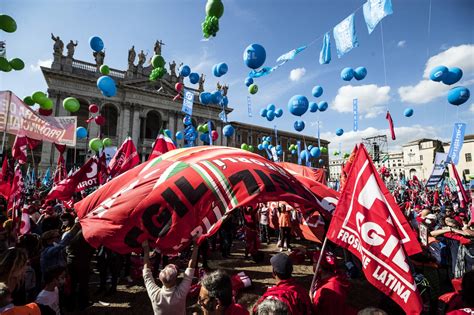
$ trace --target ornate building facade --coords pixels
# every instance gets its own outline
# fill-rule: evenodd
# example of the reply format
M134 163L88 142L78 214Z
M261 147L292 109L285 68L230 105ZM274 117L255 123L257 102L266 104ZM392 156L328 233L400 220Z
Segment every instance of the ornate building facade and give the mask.
M100 136L110 138L115 146L119 146L129 135L133 140L142 159L146 160L151 151L151 147L160 129L168 129L173 133L184 129L183 118L185 113L181 112L182 102L173 100L177 93L174 88L176 82L183 82L183 78L176 74L176 61L169 63L168 73L155 82L148 79L153 67L144 63L153 56L147 56L141 51L138 55L138 63L135 64L136 53L133 46L129 51L127 70L110 69L109 76L115 80L118 92L112 97L104 97L96 86L97 79L102 75L98 69L105 63L105 53L94 53L95 63L91 63L74 59L75 44L71 41L67 46L67 55L63 55L63 45L61 40L52 34L54 45L53 62L50 68L42 67L41 69L47 84L49 97L54 100L53 115L58 116L74 115L78 117L78 125L89 129L89 139ZM274 130L262 127L235 122L230 122L236 130L232 138L224 138L222 130L225 124L218 118L223 109L218 105L204 105L199 102L199 93L203 91L205 78L202 74L197 89L187 86L185 88L195 93L192 120L195 126L211 120L219 134L219 139L213 143L219 145L240 147L242 143L252 144L256 147L263 136L273 136ZM82 164L89 153L87 139L77 141L76 147L67 149L67 163L69 167L75 164ZM52 143L43 143L41 154L40 168L44 169L55 164L59 155ZM317 144L317 139L313 137L303 137L302 135L280 131L278 135L279 144L286 148L289 143L306 140L308 144ZM106 121L103 126L85 122L90 116L88 109L90 104L97 104ZM62 103L66 97L75 97L80 103L80 111L70 114L63 108ZM154 48L155 53L161 54L162 43L157 41ZM296 162L296 157L286 156L284 160ZM328 159L327 155L321 157L324 161L323 165L327 168ZM321 139L321 146L327 148L328 142ZM224 109L227 115L232 112L232 108L228 107ZM227 86L221 87L227 93ZM177 146L183 146L182 139ZM203 144L197 139L198 145Z

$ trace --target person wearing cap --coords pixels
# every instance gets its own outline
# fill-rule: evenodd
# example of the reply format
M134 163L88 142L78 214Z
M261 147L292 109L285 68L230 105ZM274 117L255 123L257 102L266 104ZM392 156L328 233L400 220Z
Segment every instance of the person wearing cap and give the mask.
M270 260L272 267L272 274L277 283L276 286L267 289L267 290L253 307L252 314L257 314L258 307L260 303L267 299L277 299L283 302L287 305L290 314L296 314L300 315L311 314L311 300L310 302L308 291L299 284L296 281L292 276L293 268L292 262L289 256L283 253L278 253L271 258Z

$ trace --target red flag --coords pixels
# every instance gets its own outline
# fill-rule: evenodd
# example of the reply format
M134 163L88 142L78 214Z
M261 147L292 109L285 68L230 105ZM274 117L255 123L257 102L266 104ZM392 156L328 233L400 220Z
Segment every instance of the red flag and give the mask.
M396 137L394 129L393 121L391 116L389 112L390 111L387 111L386 118L388 120L389 124L390 132L391 132L391 136L392 140L396 140Z
M13 210L13 212L11 213L17 214L17 212L21 203L22 196L24 185L23 180L23 176L19 164L17 164L16 168L15 166L15 171L13 180L11 188L11 192L8 200L8 204L7 208Z
M42 141L38 140L28 137L26 137L28 146L31 149L29 150L34 150L41 142Z
M15 141L12 148L12 154L13 158L19 162L21 164L26 164L27 160L27 150L28 144L27 137L25 136L20 136L16 135Z
M380 177L364 146L360 145L351 170L333 216L327 235L328 239L340 246L349 250L362 261L363 270L368 281L387 295L403 308L407 314L420 314L423 308L421 298L419 294L407 260L407 255L413 255L421 251L420 245L415 234Z
M98 174L99 178L99 184L102 185L106 183L108 178L108 171L106 163L106 157L105 152L103 149L99 157L99 170Z
M99 184L97 173L98 167L97 158L94 156L85 163L81 168L76 171L70 176L61 181L56 185L52 189L48 194L47 199L57 199L65 201L69 200L75 192L79 192L86 189L91 187L98 186Z
M163 154L169 151L176 149L176 147L172 140L163 133L163 131L160 131L154 143L152 151L150 155L149 156L148 160L152 160L154 158L158 157Z
M117 151L114 156L111 160L108 167L109 174L112 178L134 167L139 164L140 160L135 146L131 137L128 137Z
M354 148L344 166L344 164L343 164L341 173L340 178L340 184L339 191L343 191L345 184L347 180L348 175L352 167L353 162L358 151L358 147L357 144Z
M463 185L456 168L454 164L452 162L451 165L454 175L457 185L459 200L460 198L460 206L463 208L467 207L466 206L469 202L469 197L466 191L465 190Z
M12 180L13 182L14 172L13 162L14 161L10 160L6 155L3 160L0 179L0 195L4 197L4 198L8 200L10 195Z
M65 151L66 149L66 145L62 145L60 144L54 143L55 146L58 151L59 151L59 152L61 156Z

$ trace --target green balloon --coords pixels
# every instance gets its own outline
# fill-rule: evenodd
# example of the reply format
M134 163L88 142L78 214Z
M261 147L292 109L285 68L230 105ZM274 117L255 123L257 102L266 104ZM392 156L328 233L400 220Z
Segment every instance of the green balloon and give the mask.
M101 140L98 138L94 138L89 141L89 148L94 151L97 152L98 152L103 148L103 144Z
M112 145L112 140L109 138L105 138L101 141L103 142L103 146L106 147L111 147Z
M75 98L71 97L69 97L63 100L63 107L68 111L72 113L77 111L80 109L80 105L79 101Z
M12 66L11 65L6 58L2 57L0 57L0 69L1 71L8 72L12 70Z
M110 72L110 68L106 65L102 65L101 67L100 65L100 70L101 74L106 75L108 75Z
M322 147L320 151L321 151L321 153L325 154L329 151L328 150L326 147Z
M43 102L39 103L40 107L45 110L50 110L52 109L54 104L52 100L49 98L45 97L42 101Z
M160 55L154 55L151 62L154 69L155 68L163 67L165 66L165 62L164 58Z
M223 15L224 11L224 6L221 0L208 0L207 4L206 5L206 12L207 16L214 16L218 18L219 18Z
M249 145L248 148L248 149L250 152L254 152L254 150L255 150L253 145Z
M249 150L249 146L245 143L242 143L241 145L241 149L244 150L248 151Z
M24 69L25 65L23 61L19 58L15 58L11 60L10 61L9 63L14 70L19 71L23 69Z
M31 98L33 97L27 96L23 99L23 101L24 103L30 106L34 105L35 103L35 101Z
M36 103L41 104L43 101L44 103L44 98L46 98L46 97L45 93L44 93L40 91L37 91L32 94L32 98Z
M14 19L11 17L7 15L0 15L0 29L4 30L5 32L12 33L16 31L17 27L17 25Z
M252 94L256 94L258 91L258 86L255 84L251 84L248 89L249 93Z
M209 132L208 128L208 124L203 124L202 127L203 132L202 130L203 133Z

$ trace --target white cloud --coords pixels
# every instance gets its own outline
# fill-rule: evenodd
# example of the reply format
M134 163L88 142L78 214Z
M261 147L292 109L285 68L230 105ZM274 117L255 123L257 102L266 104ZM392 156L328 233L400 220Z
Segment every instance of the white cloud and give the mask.
M397 47L404 48L406 45L406 40L402 40L397 43Z
M291 81L298 81L305 75L306 71L306 70L303 66L302 68L298 68L291 70L290 75L289 77Z
M370 85L355 86L347 85L339 88L338 93L333 101L332 108L337 111L343 113L352 113L353 109L353 99L357 97L359 106L358 109L360 115L364 114L366 118L374 118L385 111L385 106L390 99L390 86L384 86L380 87L374 84Z
M53 61L53 59L51 59L43 60L39 59L36 64L36 65L31 64L30 67L30 68L33 72L37 72L41 70L40 67L50 67Z
M419 138L431 138L438 139L438 129L432 126L412 125L414 126L395 127L396 140L392 141L389 129L377 129L372 127L356 132L352 131L348 131L339 137L335 135L335 132L327 132L321 134L321 138L331 141L330 148L331 156L334 151L339 151L339 143L341 143L342 151L345 152L350 153L356 144L362 142L362 138L372 137L379 135L387 135L388 144L390 152L401 151L402 145Z
M415 85L403 86L398 89L398 92L402 101L415 104L422 104L427 103L441 96L445 95L448 90L453 87L437 82L429 81L429 75L432 68L441 65L448 67L458 67L462 69L465 77L474 72L474 45L462 45L458 46L452 47L428 59L423 74L424 79ZM465 85L471 84L472 80L462 83Z

